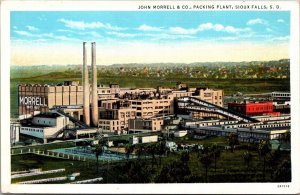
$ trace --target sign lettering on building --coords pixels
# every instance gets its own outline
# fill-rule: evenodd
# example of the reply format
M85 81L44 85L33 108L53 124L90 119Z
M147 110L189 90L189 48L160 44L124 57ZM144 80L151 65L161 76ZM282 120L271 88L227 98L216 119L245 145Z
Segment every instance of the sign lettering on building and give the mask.
M26 105L37 106L47 106L46 101L44 97L32 96L20 96L19 99L20 105L24 105L28 106Z

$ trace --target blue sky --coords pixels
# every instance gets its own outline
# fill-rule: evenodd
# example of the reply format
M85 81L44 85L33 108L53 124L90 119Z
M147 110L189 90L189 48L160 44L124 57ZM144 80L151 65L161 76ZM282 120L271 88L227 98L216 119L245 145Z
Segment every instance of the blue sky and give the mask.
M253 52L257 46L262 49L266 45L266 50L275 45L282 47L282 53L288 54L288 46L290 31L290 13L286 11L191 11L184 12L174 11L157 11L159 12L147 11L142 12L134 11L113 11L115 12L103 11L99 12L93 11L88 12L30 11L23 12L19 11L15 11L11 13L11 25L10 27L12 47L12 64L18 64L31 65L44 62L40 60L35 62L29 61L22 56L22 48L26 54L26 50L30 47L33 50L39 50L41 55L53 51L53 48L64 48L65 56L65 60L57 60L57 63L67 64L80 63L79 59L68 62L66 60L71 59L70 55L75 55L80 51L74 47L81 49L81 41L96 41L99 48L104 52L103 57L106 55L107 59L121 50L133 56L122 61L122 54L115 58L118 60L101 60L102 64L138 62L156 62L160 61L171 62L179 62L175 55L183 52L197 53L197 47L195 43L205 45L209 48L212 44L217 44L216 49L221 50L225 48L238 49L241 45L248 46L253 46ZM173 47L179 47L184 48L181 52L179 48L174 52L174 57L167 55L168 59L163 56L159 56L159 53L166 52L172 53ZM45 58L44 64L56 63ZM145 54L150 52L153 55L140 55L143 48ZM191 54L187 54L181 59L188 60ZM135 62L134 54L128 53L130 52L138 54ZM278 55L274 52L266 55L267 56ZM32 59L39 57L29 53ZM190 61L196 60L198 61L204 58L194 58ZM205 51L205 48L199 48L199 52ZM185 51L189 48L193 49L190 51ZM239 60L233 57L233 61ZM137 48L136 52L132 47L133 47ZM149 52L146 48L151 48ZM258 56L253 54L253 58ZM157 49L157 53L153 52Z

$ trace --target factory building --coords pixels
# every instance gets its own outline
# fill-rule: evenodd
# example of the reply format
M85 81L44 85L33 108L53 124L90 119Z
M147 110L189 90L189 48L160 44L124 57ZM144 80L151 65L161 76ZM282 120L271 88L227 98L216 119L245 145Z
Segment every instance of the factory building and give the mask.
M244 102L242 103L228 103L228 109L231 110L235 111L242 114L249 116L262 115L269 115L278 116L281 114L278 112L273 112L273 102L254 102L252 103L248 102Z
M130 119L134 119L136 116L136 110L131 108L120 108L118 109L100 109L99 116L99 128L100 128L104 130L113 132L117 134L126 133L127 133L128 127L128 122Z
M42 139L46 144L48 138L55 138L62 134L63 130L67 128L69 124L69 118L64 116L60 115L57 113L48 112L48 113L39 114L35 116L30 120L23 121L23 123L20 129L20 133L29 136Z
M139 118L135 119L130 119L128 123L128 130L132 132L146 132L161 131L164 124L164 119L161 117L152 117L154 118L143 119Z
M202 127L194 131L197 133L213 136L228 136L232 133L237 133L239 141L244 142L253 142L257 143L261 140L268 140L281 139L284 135L285 134L289 132L289 128L281 128L261 129L257 129L253 130L249 128L228 129L225 129L221 127Z
M223 107L223 103L224 91L222 90L215 90L207 88L203 88L198 90L198 95L200 99L214 104L219 106Z
M136 109L136 116L139 118L149 118L161 115L166 115L173 114L174 112L174 107L173 103L174 101L172 97L166 96L166 97L159 99L155 99L135 100L127 100L130 102L130 106L132 109Z
M73 82L66 81L62 85L58 86L44 85L18 85L18 96L19 113L20 117L28 115L32 115L36 112L47 112L55 106L81 105L83 104L83 87L78 85L79 82Z

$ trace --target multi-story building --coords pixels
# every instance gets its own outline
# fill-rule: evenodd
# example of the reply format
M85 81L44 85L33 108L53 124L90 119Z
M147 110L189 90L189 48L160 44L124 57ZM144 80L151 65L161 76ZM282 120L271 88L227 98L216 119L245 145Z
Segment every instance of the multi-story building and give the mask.
M128 125L128 130L134 132L149 132L158 131L162 130L162 126L164 125L164 119L161 117L152 117L154 118L143 119L139 118L135 119L130 119Z
M100 109L99 114L99 128L103 129L104 130L108 130L112 132L120 134L121 133L126 133L124 132L128 130L128 120L130 119L134 119L136 116L136 110L131 108L121 108L117 109Z
M20 116L25 115L32 115L39 112L44 113L42 112L47 112L52 108L56 106L80 105L84 104L83 103L83 86L78 86L78 82L71 82L67 81L62 85L53 86L49 85L19 85L18 90L18 96L19 114Z
M174 100L172 97L173 96L165 96L165 97L158 99L146 99L140 100L142 99L132 100L127 100L130 102L130 106L131 108L136 110L136 117L141 118L149 118L161 115L165 115L174 114L174 110L173 106Z
M207 88L201 88L203 89L199 89L195 92L198 93L194 96L199 96L200 99L217 105L223 107L223 103L224 91L222 90L215 90Z
M228 103L228 109L231 110L235 111L242 114L250 116L259 115L271 115L276 116L281 114L278 112L273 112L273 102L254 102L252 103L248 102L244 102L242 103Z
M29 123L28 120L26 124L23 123L20 129L20 133L25 135L42 139L46 143L48 138L55 138L60 134L61 134L63 129L67 128L69 124L69 118L55 113L48 112L48 113L39 114L33 117Z

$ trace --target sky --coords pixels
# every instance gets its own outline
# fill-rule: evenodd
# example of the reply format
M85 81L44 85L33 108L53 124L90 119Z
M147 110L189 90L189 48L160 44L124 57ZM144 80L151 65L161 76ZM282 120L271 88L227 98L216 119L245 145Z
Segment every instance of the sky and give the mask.
M97 46L97 65L104 65L134 63L182 63L228 61L244 61L277 60L289 57L290 23L290 12L286 11L188 11L184 12L174 11L69 11L12 11L11 16L10 30L11 40L11 65L53 65L82 64L82 41L90 42L95 41ZM91 46L88 42L88 51Z

